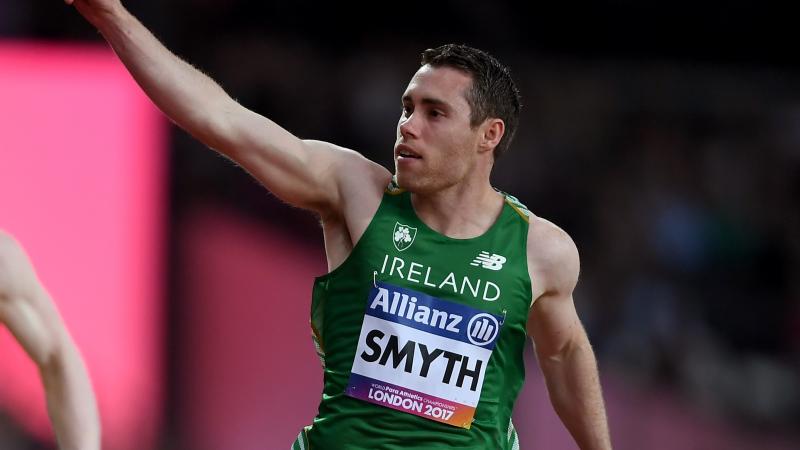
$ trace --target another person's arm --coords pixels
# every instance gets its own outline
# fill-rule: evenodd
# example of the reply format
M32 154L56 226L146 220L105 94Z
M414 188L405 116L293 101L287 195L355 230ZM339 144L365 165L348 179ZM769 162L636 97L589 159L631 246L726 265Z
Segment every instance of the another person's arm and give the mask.
M578 278L579 268L579 256L573 241L566 233L550 225L541 232L536 232L534 244L529 244L529 255L536 246L532 264L533 283L544 283L541 294L532 306L528 322L528 333L533 339L538 361L544 375L550 398L555 410L578 445L583 450L611 450L611 444L596 360L587 336L575 310L572 294Z
M100 450L100 423L94 394L89 376L80 354L49 295L39 281L25 252L11 236L0 231L0 326L5 325L38 367L45 390L48 410L60 449L65 450Z
M213 80L176 56L165 47L134 17L123 7L119 0L65 0L68 4L72 4L106 39L142 89L163 112L177 124L203 143L234 160L242 166L279 198L294 205L319 212L323 215L340 212L342 200L353 186L342 186L360 178L370 179L370 175L382 173L380 167L355 153L323 142L301 140L270 120L242 106L234 100ZM275 61L275 70L279 70L287 61Z

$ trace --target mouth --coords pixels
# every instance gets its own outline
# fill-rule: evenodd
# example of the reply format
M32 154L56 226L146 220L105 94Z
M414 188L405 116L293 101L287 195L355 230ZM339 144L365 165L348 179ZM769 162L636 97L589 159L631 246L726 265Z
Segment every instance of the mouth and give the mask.
M422 159L422 157L412 149L408 146L404 144L401 144L396 147L395 152L397 158L410 159Z

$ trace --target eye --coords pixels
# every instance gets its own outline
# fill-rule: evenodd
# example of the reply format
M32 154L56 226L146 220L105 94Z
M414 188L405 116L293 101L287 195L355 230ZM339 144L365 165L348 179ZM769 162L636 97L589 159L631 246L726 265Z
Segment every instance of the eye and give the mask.
M434 109L429 112L429 114L430 116L436 118L444 115L443 112L442 112L438 110Z
M403 105L402 110L402 117L406 117L410 116L413 112L413 108L409 106L405 105Z

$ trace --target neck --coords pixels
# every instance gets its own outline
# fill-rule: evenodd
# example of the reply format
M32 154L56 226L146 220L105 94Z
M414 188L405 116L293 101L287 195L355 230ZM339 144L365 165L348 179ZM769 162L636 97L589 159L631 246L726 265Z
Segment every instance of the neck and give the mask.
M503 208L503 196L492 188L487 178L478 184L461 183L434 193L418 194L412 193L411 198L412 204L417 215L428 227L451 238L462 239L474 238L483 234L495 223Z

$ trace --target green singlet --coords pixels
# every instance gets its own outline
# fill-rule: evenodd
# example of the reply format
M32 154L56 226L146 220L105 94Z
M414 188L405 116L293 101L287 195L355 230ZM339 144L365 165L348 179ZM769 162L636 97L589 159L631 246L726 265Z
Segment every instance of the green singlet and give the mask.
M529 211L508 194L501 215L487 232L473 239L451 239L427 227L415 214L409 193L392 184L386 191L375 216L345 262L330 273L315 280L311 312L311 329L324 370L324 390L316 419L301 432L291 449L316 450L511 449L520 448L511 419L513 407L524 379L523 349L526 344L526 323L532 295L526 252Z

